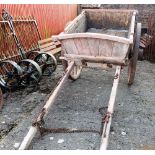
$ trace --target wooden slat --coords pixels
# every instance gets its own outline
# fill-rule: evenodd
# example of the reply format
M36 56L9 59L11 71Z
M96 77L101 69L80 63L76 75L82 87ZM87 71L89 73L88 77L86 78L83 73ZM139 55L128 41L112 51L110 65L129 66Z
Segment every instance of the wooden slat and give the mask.
M113 46L113 42L112 42L105 40L100 40L99 49L98 48L99 53L98 51L100 57L101 56L108 56L108 57L112 56Z
M107 35L107 34L91 33L73 33L71 34L63 34L56 36L52 36L53 40L57 41L58 40L70 39L79 38L90 38L103 39L108 40L115 41L127 44L129 44L133 43L133 40L130 40L126 38L115 36Z
M116 57L125 58L127 54L129 46L130 45L123 44L116 42L113 43L112 57Z
M48 51L48 53L50 53L54 55L55 54L59 53L61 51L61 47L57 48L56 48L52 50Z
M84 10L83 12L72 21L71 21L67 27L66 27L64 31L67 32L69 31L74 27L78 20L79 20L84 16L85 12Z
M82 46L81 45L82 49L81 54L84 55L89 55L89 51L90 53L88 43L86 39L87 38L79 38L80 41Z
M130 25L129 29L128 38L131 40L133 40L134 31L135 25L135 17L137 13L138 12L134 11L132 16Z
M54 42L52 42L42 45L38 46L41 48L39 49L43 49L50 46L55 45Z
M127 63L127 59L125 59L117 57L112 57L98 56L94 57L96 56L81 55L71 54L64 54L65 57L70 59L74 61L75 59L75 61L78 60L83 61L81 60L90 62L103 63L107 63L119 65L126 65Z
M53 43L57 46L60 46L62 44L58 41Z
M74 39L74 41L78 50L78 53L81 54L83 53L83 49L82 44L80 39Z
M53 41L51 37L46 39L40 40L39 39L38 43L41 44L51 41Z
M45 52L53 49L57 47L55 45L51 45L53 46L50 46L46 48L41 49L41 51L44 51Z

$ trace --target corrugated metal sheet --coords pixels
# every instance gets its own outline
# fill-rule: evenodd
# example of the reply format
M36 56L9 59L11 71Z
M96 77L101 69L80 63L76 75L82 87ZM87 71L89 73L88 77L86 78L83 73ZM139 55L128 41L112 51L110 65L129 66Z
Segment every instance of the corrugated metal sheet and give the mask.
M24 16L28 17L29 16L34 16L38 24L38 27L41 34L42 39L45 38L52 36L50 35L61 33L59 32L63 31L64 27L68 21L73 20L77 15L77 4L1 4L0 7L0 13L3 8L6 8L10 13L13 17Z

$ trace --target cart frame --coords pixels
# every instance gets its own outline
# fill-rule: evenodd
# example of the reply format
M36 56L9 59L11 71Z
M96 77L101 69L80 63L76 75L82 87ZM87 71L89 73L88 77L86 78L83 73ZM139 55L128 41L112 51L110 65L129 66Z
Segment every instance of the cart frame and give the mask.
M132 84L134 79L138 54L140 40L141 30L141 23L137 23L136 20L136 15L137 11L133 11L133 12L130 25L128 38L124 38L120 37L107 35L103 34L81 33L65 34L65 32L69 32L83 15L84 15L84 11L77 17L66 27L64 32L57 36L53 36L54 41L59 40L62 44L62 55L61 59L63 60L64 70L65 68L65 74L62 78L53 92L42 109L39 115L36 120L32 125L28 133L21 144L19 149L21 150L23 149L27 149L33 138L39 129L39 127L48 113L51 106L53 105L55 100L68 78L69 77L74 80L78 79L80 75L83 66L86 62L105 63L112 64L116 65L116 72L115 72L113 84L108 105L108 107L107 112L105 116L103 116L103 122L104 126L103 126L101 142L100 149L103 150L107 149L111 123L114 110L115 101L121 72L121 69L123 69L123 66L129 66L128 69L128 84ZM122 58L119 54L117 57L103 56L89 55L89 53L80 54L76 53L68 53L65 51L66 47L63 42L65 40L71 39L75 39L76 38L89 38L101 39L111 41L111 40L126 46L125 49L126 50L124 55ZM130 10L120 10L123 12L127 11L128 12L132 11ZM112 12L116 12L118 10L112 10ZM122 50L124 50L123 47Z

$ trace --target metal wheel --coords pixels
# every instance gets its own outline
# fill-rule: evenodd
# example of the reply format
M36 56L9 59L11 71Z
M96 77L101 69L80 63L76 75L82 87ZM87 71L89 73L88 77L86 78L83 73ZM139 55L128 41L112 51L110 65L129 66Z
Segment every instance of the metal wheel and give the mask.
M34 61L38 63L42 70L44 76L45 75L50 75L56 70L57 66L57 61L55 57L50 53L42 52L38 54L34 59Z
M3 100L3 96L1 88L0 89L0 110L2 108L4 101Z
M23 72L22 71L21 67L15 62L10 60L8 60L0 62L0 69L1 73L0 78L0 85L5 88L9 89L16 88L18 85L19 87L19 85L21 81L21 77L20 77Z
M25 86L30 84L34 84L33 83L35 84L38 83L42 75L42 71L40 67L35 61L27 59L25 59L21 61L20 60L19 64L23 71L22 80L21 85Z
M135 35L134 45L133 47L133 51L132 51L133 53L131 54L131 58L129 62L128 71L128 84L131 85L133 83L135 75L136 70L136 66L138 58L139 48L140 43L141 29L141 23L137 23Z
M33 51L27 54L27 59L34 60L36 56L41 52L39 51Z

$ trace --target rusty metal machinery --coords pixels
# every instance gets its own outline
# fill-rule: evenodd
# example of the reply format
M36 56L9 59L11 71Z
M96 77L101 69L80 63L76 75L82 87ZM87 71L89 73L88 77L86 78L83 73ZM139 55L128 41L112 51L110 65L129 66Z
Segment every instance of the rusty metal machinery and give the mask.
M29 59L25 59L21 61L17 64L22 68L22 70L21 85L26 86L29 84L36 83L34 84L38 83L42 75L42 71L40 67L35 61Z
M28 56L28 58L29 58L33 60L38 63L42 70L43 75L51 75L56 69L57 65L57 61L54 55L50 53L35 51L31 52Z
M0 62L0 69L1 73L0 78L0 85L5 88L10 89L14 88L18 86L19 86L19 85L21 81L21 77L19 76L21 76L23 72L21 67L15 62L10 60L8 60Z
M36 51L31 52L27 55L23 48L21 43L16 34L13 23L13 19L8 12L4 8L2 11L2 16L3 22L6 22L9 26L10 29L9 30L10 34L8 35L12 36L12 37L14 41L20 57L20 59L16 59L17 63L11 60L4 60L1 62L0 63L0 86L5 88L7 89L11 89L15 88L19 86L26 86L33 83L38 83L41 78L43 72L45 76L46 75L51 75L55 70L57 66L57 62L55 58L52 54L44 52L40 52Z

